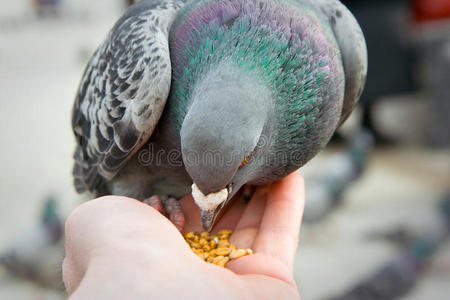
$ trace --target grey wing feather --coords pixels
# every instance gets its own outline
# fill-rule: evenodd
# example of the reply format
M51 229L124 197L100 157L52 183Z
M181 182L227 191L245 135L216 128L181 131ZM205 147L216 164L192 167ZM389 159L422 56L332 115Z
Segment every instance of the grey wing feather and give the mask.
M338 0L309 0L311 4L319 8L325 14L329 21L341 51L345 75L345 94L343 108L340 121L340 125L347 119L361 95L365 84L367 71L367 50L365 40L359 24L350 11Z
M168 42L168 33L178 10L185 2L165 0L161 1L142 0L128 9L111 30L106 40L96 51L88 64L79 87L73 109L72 124L77 143L74 157L75 161L73 172L75 186L78 192L90 191L98 192L105 181L112 179L130 157L149 139L159 120L169 93L171 78L171 66Z

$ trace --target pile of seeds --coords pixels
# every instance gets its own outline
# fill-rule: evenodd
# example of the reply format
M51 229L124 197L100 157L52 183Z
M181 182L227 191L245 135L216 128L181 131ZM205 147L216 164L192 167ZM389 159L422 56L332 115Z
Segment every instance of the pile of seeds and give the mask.
M221 230L215 235L211 235L207 232L198 233L196 232L190 232L185 234L184 237L186 241L196 255L204 261L224 267L231 259L235 259L243 256L252 254L254 252L250 249L236 249L235 245L229 243L229 238L232 232L231 230Z

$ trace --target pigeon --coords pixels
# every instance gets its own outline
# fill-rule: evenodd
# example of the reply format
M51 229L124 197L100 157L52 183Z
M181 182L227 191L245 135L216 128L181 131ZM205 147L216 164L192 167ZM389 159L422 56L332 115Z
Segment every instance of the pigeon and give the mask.
M38 221L31 224L22 230L7 249L1 249L0 254L0 266L7 270L9 274L15 277L29 280L44 287L53 288L60 290L63 287L61 279L61 267L64 256L64 229L62 220L58 212L58 201L54 196L48 196L43 204L41 215Z
M337 0L203 0L199 1L167 0L142 0L131 6L117 22L89 61L78 89L72 113L72 125L77 144L74 156L74 184L78 193L89 191L99 196L109 194L128 196L143 201L164 212L180 230L185 220L177 200L190 192L199 208L203 229L210 231L233 197L243 186L269 184L298 169L325 147L334 132L348 117L363 91L367 69L367 57L365 41L357 21L346 7Z
M333 154L323 162L322 168L314 168L314 174L308 176L304 174L308 200L305 204L305 208L303 220L308 223L313 223L323 219L340 203L345 199L344 195L347 190L363 175L374 146L374 137L370 130L361 126L357 131L347 138L347 143L346 148Z

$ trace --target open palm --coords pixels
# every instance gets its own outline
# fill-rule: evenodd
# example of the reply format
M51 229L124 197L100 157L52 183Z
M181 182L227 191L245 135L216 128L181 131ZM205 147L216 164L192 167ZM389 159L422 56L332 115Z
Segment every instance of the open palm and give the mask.
M66 226L66 258L63 265L64 281L68 291L74 299L90 299L100 295L111 299L132 298L164 297L171 299L179 296L184 299L210 297L217 299L243 298L248 299L298 299L299 295L293 277L293 261L297 246L300 225L304 202L303 180L298 173L294 173L271 185L257 188L251 200L247 203L238 199L216 225L213 231L226 228L234 231L229 240L239 248L252 248L255 254L230 261L225 268L205 263L192 253L182 236L171 223L154 209L135 200L121 197L105 197L94 200L80 206L70 217ZM180 201L186 218L185 231L201 231L199 212L191 197L187 196Z

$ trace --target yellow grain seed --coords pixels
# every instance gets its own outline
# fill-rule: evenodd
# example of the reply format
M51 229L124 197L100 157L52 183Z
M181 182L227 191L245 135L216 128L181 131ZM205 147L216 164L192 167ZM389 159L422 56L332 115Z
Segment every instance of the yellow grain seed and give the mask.
M194 238L194 233L193 232L189 232L184 235L185 239L190 239Z
M209 233L207 232L202 232L200 235L201 238L205 238L206 239L210 237Z
M191 247L196 249L201 248L201 245L197 242L192 242L191 245Z
M222 229L224 230L220 230L218 233L218 235L229 235L227 236L231 235L232 231L227 229Z
M229 236L227 235L219 235L219 239L222 240L228 240Z
M229 243L229 237L232 233L231 230L221 230L215 235L211 235L207 232L197 233L199 232L189 232L184 235L186 241L189 245L192 251L201 259L209 263L224 267L228 263L230 259L235 259L243 256L252 254L254 252L250 249L236 249L235 245Z
M217 263L218 262L224 258L224 256L217 256L213 258L213 263Z
M227 257L223 257L223 258L213 263L215 264L222 267L225 267L229 260L229 258Z
M239 250L235 250L231 255L230 253L230 258L233 259L239 258L247 254L246 250L244 249L237 249Z
M227 241L222 241L222 240L218 242L217 245L218 249L220 247L227 247L229 246L229 242Z
M219 256L224 256L229 255L231 251L230 250L229 248L221 247L216 249L215 250L215 254Z

